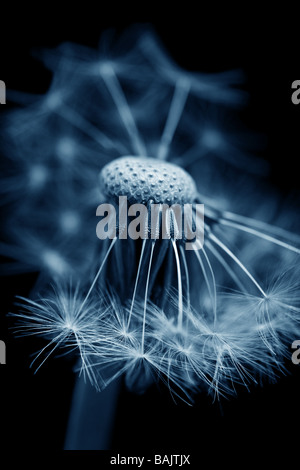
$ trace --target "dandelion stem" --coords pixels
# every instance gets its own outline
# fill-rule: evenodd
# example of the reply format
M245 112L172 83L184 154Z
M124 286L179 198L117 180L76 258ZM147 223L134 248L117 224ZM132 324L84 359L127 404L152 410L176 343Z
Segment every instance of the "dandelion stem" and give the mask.
M169 149L176 129L183 111L189 92L190 86L189 82L185 79L181 77L176 83L173 96L169 110L166 122L159 146L157 158L161 160L166 160L168 155Z
M143 355L144 353L144 347L145 329L146 317L147 305L148 295L148 291L150 276L152 262L155 244L155 239L152 243L150 257L147 275L146 286L145 291L144 306L143 323L142 334L141 349Z
M84 376L79 376L75 384L72 401L70 409L69 421L67 426L64 450L105 450L110 449L118 400L121 388L121 380L116 380L100 393L89 383L85 381Z
M100 275L106 261L117 239L117 237L115 237L112 241L109 247L101 264L90 287L88 292L81 305L78 310L77 315L81 312L89 297Z

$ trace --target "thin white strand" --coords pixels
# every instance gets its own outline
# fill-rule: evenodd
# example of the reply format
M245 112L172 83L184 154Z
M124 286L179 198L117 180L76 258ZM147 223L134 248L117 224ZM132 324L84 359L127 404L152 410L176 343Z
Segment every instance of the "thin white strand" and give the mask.
M240 260L234 255L232 251L217 238L214 234L210 233L209 232L209 236L211 239L213 241L225 252L232 258L235 262L244 272L252 282L262 294L265 298L267 296L263 289Z
M152 243L150 257L147 275L146 285L145 292L144 304L143 323L142 332L141 349L143 355L144 353L144 347L145 331L146 317L147 305L148 295L148 291L150 276L152 262L155 244L155 241L152 241Z
M229 275L237 286L243 291L245 291L245 288L234 272L219 252L215 249L213 245L211 245L207 240L206 245L211 252L224 268Z
M110 68L101 75L108 89L117 108L118 112L127 132L132 140L132 143L138 155L142 155L147 156L147 151L144 142L143 142L139 133L134 119L132 113L125 96L113 67L109 65L105 66Z
M190 87L189 82L185 79L179 79L176 83L170 107L158 150L157 158L161 160L166 160L168 155L169 149L176 129L182 114L189 93Z
M295 240L296 243L300 243L300 237L297 235L277 226L274 226L265 222L245 216L237 214L227 211L223 211L222 216L224 219L239 222L245 225L250 225L263 230L268 231L273 234L284 237L288 239Z
M215 309L216 302L214 298L214 294L211 289L211 286L209 280L207 276L206 270L200 255L198 251L194 251L196 255L198 261L201 268L208 291L212 303L214 315L214 325L216 322L216 307Z
M173 238L172 243L173 247L175 256L177 272L178 288L178 319L177 323L179 329L182 329L183 317L183 305L182 284L182 278L181 273L180 262L178 254L178 250L177 247L176 242Z
M128 319L127 328L129 328L132 314L134 303L136 295L137 286L139 281L140 276L140 272L143 258L146 242L146 239L143 240L143 241L139 262L136 278L135 283L133 295L131 303L131 306Z
M73 109L64 104L59 110L55 112L68 121L76 127L81 131L88 135L100 145L106 149L111 149L113 148L118 151L123 152L124 148L118 144L117 140L111 140L102 132L92 124L85 119L81 114L79 114Z
M237 229L254 235L267 241L269 241L273 243L283 247L298 254L300 254L300 249L295 247L294 246L290 244L277 239L269 235L263 233L257 230L237 223L222 219L217 219L220 224L229 226Z
M183 262L184 269L186 280L186 292L187 306L188 312L190 309L190 285L189 274L186 256L185 255L185 251L183 246L181 244L180 246L180 250Z
M101 264L98 270L86 296L78 310L77 315L81 312L89 297L100 275L106 261L117 239L117 237L115 237L112 241L109 247Z
M214 317L215 321L214 326L216 326L217 316L217 297L216 284L214 272L207 254L203 246L202 251L203 253L207 263L212 278L213 290L213 299Z

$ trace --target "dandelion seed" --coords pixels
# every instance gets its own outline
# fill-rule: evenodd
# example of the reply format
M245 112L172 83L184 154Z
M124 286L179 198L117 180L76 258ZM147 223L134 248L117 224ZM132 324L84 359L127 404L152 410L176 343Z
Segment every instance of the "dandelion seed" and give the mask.
M86 350L90 348L92 343L96 340L99 341L100 337L97 333L101 315L105 314L107 307L99 295L94 295L94 297L85 302L84 313L81 308L83 300L83 295L78 284L75 288L70 285L61 285L58 283L44 296L35 301L18 297L18 304L21 308L20 312L12 315L17 318L18 322L17 330L19 334L26 335L40 335L52 341L38 355L34 361L40 356L42 352L47 352L47 357L49 357L49 347L55 343L59 346L65 347L72 351L75 346L79 350L83 363L85 363Z
M286 217L277 214L276 201L263 192L266 202L249 201L249 193L260 186L247 173L265 175L266 165L249 154L248 143L255 139L225 125L234 108L244 103L245 95L237 86L243 78L241 72L236 70L213 74L187 72L171 61L152 31L132 33L130 50L109 43L107 34L102 40L99 52L75 44L65 44L41 54L43 62L53 71L53 80L47 93L39 97L12 93L12 98L27 107L9 112L2 134L9 172L2 182L3 203L14 215L8 219L5 241L0 245L1 253L15 260L11 272L36 270L64 282L71 275L86 281L76 288L57 287L37 300L22 300L24 310L17 315L21 330L45 336L50 343L37 355L41 361L62 346L79 351L80 369L97 389L102 389L123 374L128 387L142 393L151 383L161 380L170 388L171 393L190 403L194 394L203 389L216 396L234 393L238 384L248 388L262 377L275 377L283 367L288 348L299 329L300 300L296 266L300 252L300 236L289 232ZM139 217L140 230L134 240L125 236L126 228L130 228L130 213L120 223L119 197L126 197L129 204L143 204L152 217ZM115 205L115 217L106 240L97 240L92 219L96 206L102 202ZM204 242L187 251L186 245L196 228L198 204L205 204L203 232ZM182 209L187 206L185 225L177 216L175 205ZM268 284L266 276L266 259L276 279ZM298 231L296 218L291 208L289 215Z

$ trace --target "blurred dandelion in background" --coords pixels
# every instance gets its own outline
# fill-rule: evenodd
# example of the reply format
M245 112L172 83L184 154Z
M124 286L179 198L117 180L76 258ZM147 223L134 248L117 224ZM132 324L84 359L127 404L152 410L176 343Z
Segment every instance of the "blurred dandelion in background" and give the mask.
M10 91L7 97L18 105L3 117L1 139L4 154L1 187L2 199L7 215L0 251L8 260L2 267L4 273L39 271L44 281L34 299L18 299L19 310L13 313L18 334L44 336L48 341L32 362L37 369L57 350L78 355L80 373L100 391L121 375L131 390L142 393L153 383L165 383L174 398L191 403L199 391L212 394L213 399L236 393L236 384L246 386L277 378L290 351L292 340L300 334L300 309L298 259L300 248L296 211L290 206L278 210L279 195L267 183L268 164L258 156L263 138L243 128L235 114L248 101L242 86L244 78L240 70L208 74L186 71L173 62L152 30L138 27L128 30L116 43L111 32L104 33L97 51L68 42L54 49L38 51L39 57L54 76L46 95L36 96ZM160 214L164 204L190 205L190 226L192 230L196 204L204 204L204 244L200 249L186 250L182 229L176 225L174 214L170 208L171 225L168 239L152 238L150 225L144 225L144 239L122 239L122 227L115 223L113 237L100 241L96 235L96 209L100 203L117 204L119 196L127 196L129 204L158 205ZM161 234L162 226L158 221L157 234Z

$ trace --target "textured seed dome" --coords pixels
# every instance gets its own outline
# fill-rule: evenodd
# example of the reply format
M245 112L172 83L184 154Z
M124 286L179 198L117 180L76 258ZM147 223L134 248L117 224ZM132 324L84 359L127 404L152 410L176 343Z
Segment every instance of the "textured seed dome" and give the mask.
M115 199L121 196L127 196L129 203L147 203L150 199L157 203L164 203L169 205L176 204L192 203L195 199L197 194L196 186L191 176L184 170L176 165L158 160L153 158L141 157L125 156L112 161L103 168L100 174L100 182L101 188L104 194Z

